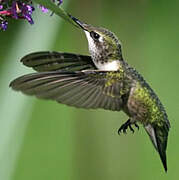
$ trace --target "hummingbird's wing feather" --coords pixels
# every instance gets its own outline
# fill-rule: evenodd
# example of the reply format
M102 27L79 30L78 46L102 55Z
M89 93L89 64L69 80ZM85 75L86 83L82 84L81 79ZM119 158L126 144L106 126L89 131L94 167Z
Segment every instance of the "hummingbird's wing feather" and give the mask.
M10 85L14 90L21 91L26 94L30 95L34 95L39 98L56 100L57 102L65 104L72 106L83 108L89 108L93 109L100 108L116 111L120 111L122 104L121 92L122 86L122 82L108 76L109 72L103 71L94 71L70 72L54 71L52 72L43 72L30 74L22 76L12 81ZM118 72L112 72L114 74Z
M63 70L70 71L78 71L88 69L96 69L96 68L90 56L81 55L69 53L53 52L47 51L43 51L41 52L37 52L29 54L25 56L21 59L21 62L25 65L29 67L31 67L35 70L40 72L49 71Z

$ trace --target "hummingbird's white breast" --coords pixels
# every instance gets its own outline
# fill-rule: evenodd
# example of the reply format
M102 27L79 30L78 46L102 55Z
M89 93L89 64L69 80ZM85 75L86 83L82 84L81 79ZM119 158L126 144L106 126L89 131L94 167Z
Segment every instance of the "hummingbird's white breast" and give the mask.
M94 62L96 66L99 70L110 71L117 71L119 68L119 61L117 60L114 61L114 60L110 62L101 63L99 62Z

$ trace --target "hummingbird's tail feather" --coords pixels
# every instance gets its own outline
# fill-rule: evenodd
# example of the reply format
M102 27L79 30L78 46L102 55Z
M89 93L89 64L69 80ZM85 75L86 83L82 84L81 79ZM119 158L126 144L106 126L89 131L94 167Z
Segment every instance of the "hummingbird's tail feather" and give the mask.
M145 129L149 136L155 148L158 152L164 168L167 173L167 164L166 151L167 145L168 133L169 129L167 124L165 124L161 126L156 126L156 125L154 126L150 124L149 124L145 126Z

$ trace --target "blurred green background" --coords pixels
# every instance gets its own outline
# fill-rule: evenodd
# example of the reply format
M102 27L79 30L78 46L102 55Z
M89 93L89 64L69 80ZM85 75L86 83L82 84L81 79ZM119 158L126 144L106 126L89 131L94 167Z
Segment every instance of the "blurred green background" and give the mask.
M126 135L118 136L117 131L121 124L127 120L127 116L121 112L113 112L101 110L88 110L78 109L55 103L57 102L39 100L33 97L27 97L8 88L9 82L17 76L33 71L21 65L19 59L26 54L31 52L45 50L52 50L88 54L87 41L83 33L58 17L54 15L51 17L38 11L34 15L35 25L32 26L27 23L16 21L10 21L7 32L0 32L0 99L1 103L0 110L0 180L33 180L31 179L44 180L101 180L128 180L132 179L143 180L171 180L179 178L178 164L179 158L178 132L179 102L179 58L179 1L175 0L171 1L137 0L64 0L62 7L76 17L87 23L108 28L118 36L123 45L123 54L125 59L142 74L159 96L167 111L171 125L171 129L169 136L167 153L168 157L168 174L164 172L161 162L147 135L141 126L140 131L136 131L134 135L130 132Z

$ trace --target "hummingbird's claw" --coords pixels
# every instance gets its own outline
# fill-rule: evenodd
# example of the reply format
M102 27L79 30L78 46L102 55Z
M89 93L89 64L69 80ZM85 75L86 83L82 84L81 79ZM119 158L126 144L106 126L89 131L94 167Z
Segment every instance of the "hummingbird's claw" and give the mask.
M137 123L131 123L130 119L128 119L125 123L121 125L121 126L118 130L118 134L120 135L122 131L124 131L122 132L126 134L126 130L128 129L129 126L129 128L134 134L134 130L131 125L134 124L137 129L139 130L139 125L138 127Z

